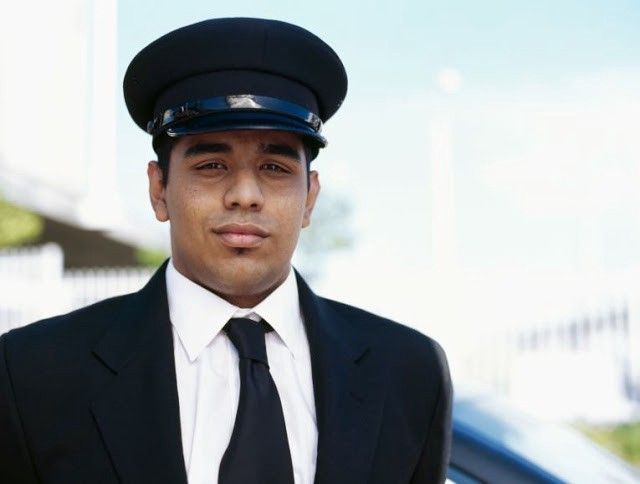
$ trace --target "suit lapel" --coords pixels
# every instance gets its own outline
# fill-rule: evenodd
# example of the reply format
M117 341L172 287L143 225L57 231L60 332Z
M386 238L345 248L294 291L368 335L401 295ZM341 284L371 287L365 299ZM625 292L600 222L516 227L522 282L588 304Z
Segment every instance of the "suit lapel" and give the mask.
M100 341L94 351L95 356L115 374L112 383L92 405L92 411L121 482L187 483L181 443L179 412L173 349L172 330L168 315L165 278L165 263L142 290L131 297L129 310L117 315L112 328Z
M375 356L365 336L355 331L353 325L330 308L328 304L313 293L296 272L301 304L311 351L313 380L318 428L318 450L315 484L363 483L368 481L379 431L384 399L384 373L375 367Z

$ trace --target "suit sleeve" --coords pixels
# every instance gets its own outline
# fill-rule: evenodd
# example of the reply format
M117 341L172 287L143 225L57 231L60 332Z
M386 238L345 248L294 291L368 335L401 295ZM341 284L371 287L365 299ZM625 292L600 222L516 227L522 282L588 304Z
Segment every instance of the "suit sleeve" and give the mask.
M12 380L9 370L6 346L7 334L0 336L0 482L5 483L27 484L38 483L25 440L13 390Z
M439 392L435 408L432 414L427 436L422 451L420 459L412 477L411 484L426 484L443 483L446 478L449 460L451 444L451 428L453 392L450 374L445 353L439 345L434 342L438 365L438 375L440 379Z

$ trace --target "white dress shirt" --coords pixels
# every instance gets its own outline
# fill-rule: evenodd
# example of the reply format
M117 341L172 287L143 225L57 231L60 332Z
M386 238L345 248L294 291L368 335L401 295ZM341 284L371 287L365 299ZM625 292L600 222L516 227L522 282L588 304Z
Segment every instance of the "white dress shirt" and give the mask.
M238 407L240 384L237 351L222 329L231 317L246 317L256 320L264 319L275 329L265 335L267 354L271 372L281 400L296 484L312 484L315 476L317 448L317 427L309 347L298 298L298 289L293 269L282 284L264 300L252 309L240 309L178 273L171 261L167 266L166 277L169 311L173 329L174 349L183 451L189 484L217 484L220 462L230 440Z

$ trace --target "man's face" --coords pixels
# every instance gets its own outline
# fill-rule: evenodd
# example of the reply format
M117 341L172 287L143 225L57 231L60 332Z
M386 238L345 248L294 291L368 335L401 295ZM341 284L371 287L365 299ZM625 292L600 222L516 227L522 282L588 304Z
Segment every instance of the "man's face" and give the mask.
M168 183L163 187L162 174L156 162L150 162L148 168L151 201L158 221L170 221L173 264L183 275L241 307L252 307L264 298L286 278L301 228L308 226L319 188L318 173L311 172L307 189L306 161L301 138L291 132L246 130L184 136L176 142L171 152Z

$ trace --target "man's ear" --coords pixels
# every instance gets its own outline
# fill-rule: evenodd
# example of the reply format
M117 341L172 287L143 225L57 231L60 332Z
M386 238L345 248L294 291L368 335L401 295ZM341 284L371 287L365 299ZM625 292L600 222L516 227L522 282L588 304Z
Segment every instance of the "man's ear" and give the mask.
M164 222L169 220L169 214L166 202L166 188L163 182L163 173L156 161L150 161L147 168L147 172L149 184L149 191L150 201L157 220Z
M311 221L311 217L320 188L319 176L317 171L311 171L309 174L309 188L307 194L304 213L303 215L302 228L307 227Z

